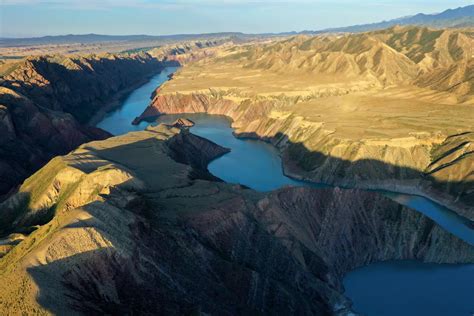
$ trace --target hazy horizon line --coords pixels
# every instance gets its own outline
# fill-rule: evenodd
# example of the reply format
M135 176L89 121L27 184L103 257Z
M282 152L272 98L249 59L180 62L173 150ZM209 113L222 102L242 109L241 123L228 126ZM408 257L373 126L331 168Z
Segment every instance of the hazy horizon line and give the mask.
M249 30L245 30L246 25L240 25L232 30L221 30L216 26L216 31L208 30L192 32L187 32L186 30L166 31L158 33L154 32L149 33L135 32L120 32L115 33L103 30L99 28L91 28L82 32L78 29L76 33L72 29L63 33L49 32L40 32L36 33L8 31L6 25L2 25L4 32L0 32L0 39L23 39L64 36L82 36L87 35L112 36L140 36L159 37L189 35L200 35L230 33L249 35L274 34L275 35L288 33L317 32L322 32L345 27L375 24L387 22L410 17L420 14L428 15L436 15L447 11L471 6L472 4L444 8L430 11L430 10L416 9L408 14L401 15L396 13L392 16L390 16L376 20L371 20L355 22L340 23L331 26L323 25L312 27L302 27L289 30L274 28L276 30L264 30L258 31L256 26L255 31ZM215 0L207 0L203 2L208 5L219 3L223 6L242 5L244 4L255 3L259 5L273 5L286 3L289 1L277 0L224 0L220 2ZM48 0L46 3L41 0L5 0L0 3L0 8L6 8L16 6L26 6L37 7L33 4L47 3L50 5L63 5L69 2L64 0ZM129 3L148 5L168 5L171 3L166 0L160 3L148 2L151 0L120 0L107 9L113 10L114 7L119 7ZM196 2L188 0L175 1L175 5L196 5ZM83 2L87 4L97 4L101 2L94 0L87 0ZM82 2L80 1L71 1L73 8ZM296 0L296 3L308 3L308 0ZM380 1L377 5L383 6L388 4ZM92 11L99 10L95 6Z

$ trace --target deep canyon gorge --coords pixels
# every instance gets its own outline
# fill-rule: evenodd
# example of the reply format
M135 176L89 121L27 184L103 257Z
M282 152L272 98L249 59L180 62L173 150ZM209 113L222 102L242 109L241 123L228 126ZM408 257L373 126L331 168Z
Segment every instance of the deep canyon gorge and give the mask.
M281 149L286 174L312 181L357 187L403 191L429 196L457 211L463 216L474 220L474 192L472 136L474 123L471 73L474 67L471 49L474 41L470 35L452 31L431 31L427 29L406 27L338 38L294 38L287 42L257 46L246 46L224 50L219 57L206 59L182 69L172 81L159 89L153 102L136 121L161 114L202 113L225 115L231 118L237 135L267 140ZM432 77L441 72L450 72L450 77L443 76L444 82L432 83ZM413 81L411 88L405 83L409 80ZM317 78L305 80L311 75ZM425 89L436 84L436 88Z
M146 53L83 58L33 57L3 76L0 99L1 165L0 194L7 194L0 206L0 284L0 310L2 314L32 313L43 314L274 314L351 315L367 312L347 290L364 291L363 277L348 287L346 276L354 269L385 261L412 260L411 272L428 262L441 275L454 275L472 281L474 258L474 231L473 84L472 33L454 30L438 31L417 27L395 28L366 33L332 36L298 36L287 39L250 43L209 42L203 45L164 48ZM432 312L471 312L466 294L459 299L445 298L460 309L435 303ZM430 200L412 203L418 194L433 200L433 213L422 211ZM195 122L192 128L174 120L185 117ZM428 312L414 303L412 312ZM380 270L379 278L397 272ZM447 274L448 266L437 264L447 264L459 274ZM461 290L471 291L468 280ZM454 282L447 280L443 285L449 288Z

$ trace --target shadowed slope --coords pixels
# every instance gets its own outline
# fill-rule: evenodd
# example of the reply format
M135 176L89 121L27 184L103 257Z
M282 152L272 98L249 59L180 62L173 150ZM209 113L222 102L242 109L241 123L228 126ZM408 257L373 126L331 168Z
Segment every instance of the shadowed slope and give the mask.
M0 195L7 193L56 155L65 154L81 144L92 140L108 138L110 134L100 129L87 126L87 121L96 113L112 103L162 68L162 64L148 55L120 56L108 55L106 56L72 57L57 56L53 57L32 57L19 62L14 69L2 76L0 86L0 130L2 137L0 144Z
M84 145L67 156L57 158L42 169L53 173L54 177L41 184L41 171L33 176L20 192L2 205L3 210L30 196L24 213L18 214L17 223L24 223L23 218L35 219L40 209L55 207L55 216L50 222L39 227L0 259L0 284L9 284L0 290L2 313L35 312L91 314L124 313L180 314L194 312L221 314L257 313L282 314L349 315L350 303L342 294L342 275L355 267L375 261L394 259L417 259L433 262L474 262L474 248L444 231L426 217L375 193L336 189L286 188L266 194L196 176L206 174L205 164L226 150L185 131L162 125L147 130Z
M296 37L283 41L258 45L247 45L223 49L215 56L188 65L176 73L172 80L161 87L150 105L136 121L151 119L161 114L188 113L206 113L230 116L237 135L255 137L270 141L278 147L283 154L286 172L292 176L313 181L367 188L383 189L427 195L472 219L474 203L472 190L474 163L472 152L472 128L474 124L474 99L471 74L473 69L472 49L474 42L472 32L455 30L435 30L413 27L396 27L370 33L333 36Z

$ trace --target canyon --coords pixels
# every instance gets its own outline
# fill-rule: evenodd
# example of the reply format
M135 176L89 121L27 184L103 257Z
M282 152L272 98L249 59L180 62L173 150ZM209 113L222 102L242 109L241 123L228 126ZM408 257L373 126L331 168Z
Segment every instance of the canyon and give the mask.
M117 101L131 89L142 83L149 76L159 71L162 67L161 63L148 55L137 55L129 57L110 55L73 58L67 57L32 57L20 62L3 74L0 90L0 114L1 118L0 129L2 133L0 148L0 194L6 194L15 188L25 179L55 156L67 153L88 141L108 138L110 134L87 124L88 120L100 110Z
M112 54L82 55L62 55L32 56L3 65L0 69L0 132L2 136L0 140L0 201L16 190L19 184L54 157L65 154L88 141L109 138L111 134L93 126L110 110L120 105L124 97L169 65L178 65L210 54L213 47L224 44L226 40L209 40L200 42L185 43L163 46L147 52Z
M360 34L333 34L317 36L300 36L252 42L211 41L187 43L124 54L30 57L3 71L0 100L0 154L0 194L9 192L0 202L0 314L273 314L356 315L344 278L355 269L383 261L404 260L437 264L466 264L470 268L474 262L471 225L474 221L474 130L473 33L468 30L451 29L445 30L399 26L388 29ZM222 147L205 136L223 132L202 124L186 113L204 113L229 117L237 142L263 140L273 156L281 174L264 175L275 166L258 165L259 157L233 158L234 173L252 172L266 183L239 184L221 177L213 166L239 149ZM459 236L430 214L419 212L415 206L390 196L394 191L429 197L457 213L466 235ZM182 114L164 123L166 114ZM249 163L250 171L240 166Z
M145 130L82 145L68 155L55 158L23 184L18 193L2 203L2 209L10 220L8 227L15 229L10 247L3 245L3 256L0 261L0 278L7 286L0 291L2 313L33 312L40 313L48 311L58 314L107 313L148 313L153 312L177 314L192 312L228 314L284 312L290 314L351 315L350 301L342 294L342 276L351 269L371 262L394 259L413 259L438 263L474 263L474 247L448 233L422 214L402 206L376 193L356 190L297 188L285 188L269 193L260 193L238 185L226 184L207 172L207 164L213 159L226 153L226 149L192 134L188 130L162 124ZM34 231L27 235L17 233L29 229Z
M332 36L296 37L274 43L224 48L213 56L188 65L176 73L173 79L158 89L151 104L134 122L154 118L162 114L185 113L207 113L232 117L235 133L241 137L254 137L269 141L280 149L286 173L299 179L358 188L385 189L390 191L415 193L429 197L447 206L470 220L474 220L473 136L474 116L473 81L474 61L472 57L473 37L471 32L456 30L434 30L417 27L395 27L390 29L360 34Z

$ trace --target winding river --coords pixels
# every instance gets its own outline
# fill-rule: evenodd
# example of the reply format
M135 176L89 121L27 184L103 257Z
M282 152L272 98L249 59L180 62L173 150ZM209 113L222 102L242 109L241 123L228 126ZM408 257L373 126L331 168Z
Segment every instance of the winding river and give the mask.
M345 293L354 302L354 310L368 316L430 315L435 316L469 316L474 315L474 265L445 265L427 264L414 261L391 261L373 264L352 271L344 278ZM226 117L203 114L185 115L197 124L190 129L194 134L204 137L218 144L231 149L231 152L211 162L208 168L211 173L227 182L242 184L259 191L270 191L287 185L321 187L327 185L311 184L286 177L283 173L278 150L271 145L262 141L236 138L232 133L231 122ZM107 114L97 126L117 135L144 129L149 123L143 122L135 127L130 122L143 111L150 101L150 96L156 88L168 79L168 75L176 71L177 67L167 67L147 83L134 91L124 101L121 107ZM425 198L417 196L390 192L379 192L398 202L416 210L431 218L449 232L474 245L474 230L469 228L465 220L451 211ZM159 118L158 123L169 123L184 115L166 115Z

